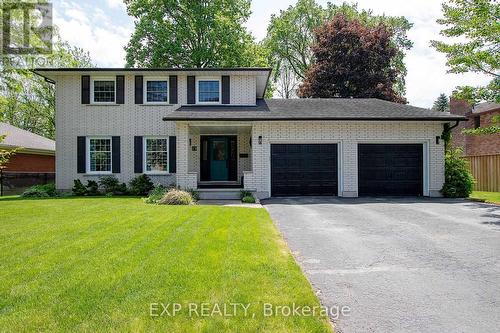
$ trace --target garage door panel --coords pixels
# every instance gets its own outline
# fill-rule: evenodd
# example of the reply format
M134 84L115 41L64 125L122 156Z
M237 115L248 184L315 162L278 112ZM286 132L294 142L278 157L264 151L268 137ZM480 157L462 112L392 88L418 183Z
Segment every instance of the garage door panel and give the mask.
M291 196L314 195L337 195L337 144L273 144L271 147L271 191L273 196Z
M419 196L423 194L423 144L360 144L358 147L358 177L359 195L376 195Z

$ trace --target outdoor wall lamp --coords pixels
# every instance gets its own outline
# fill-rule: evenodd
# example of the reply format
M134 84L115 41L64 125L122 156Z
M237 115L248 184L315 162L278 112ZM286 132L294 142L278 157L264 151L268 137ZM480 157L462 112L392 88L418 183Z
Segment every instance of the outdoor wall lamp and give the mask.
M260 145L262 144L262 136L259 136L258 139L259 146Z
M189 138L189 146L192 146L192 140L193 139Z

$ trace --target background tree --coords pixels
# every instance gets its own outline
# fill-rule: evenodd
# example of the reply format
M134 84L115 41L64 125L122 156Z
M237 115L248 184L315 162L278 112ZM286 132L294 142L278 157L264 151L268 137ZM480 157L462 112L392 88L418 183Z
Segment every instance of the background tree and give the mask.
M440 34L444 36L453 38L454 42L449 43L441 41L431 41L431 45L439 51L446 54L449 72L456 73L474 72L486 74L492 76L492 82L485 87L476 88L468 86L458 87L454 95L459 98L464 98L473 104L484 100L500 102L500 3L495 0L450 0L442 5L442 9L444 17L437 22L445 27Z
M271 64L274 68L274 75L273 79L277 86L291 87L295 86L304 79L306 72L314 62L314 57L311 48L315 40L313 31L327 20L332 18L337 14L342 14L351 19L357 19L365 24L373 27L384 22L393 32L391 42L397 49L397 54L392 60L391 66L398 69L399 76L395 88L403 96L405 92L405 85L404 78L407 72L404 62L404 51L410 49L412 44L405 34L412 26L404 17L376 16L372 12L358 9L356 4L344 3L340 5L334 5L329 3L325 9L312 0L300 0L294 5L285 10L281 11L279 15L273 15L270 22L264 44L269 50ZM282 92L278 91L281 97L285 97L289 93L284 88ZM282 82L285 78L286 82Z
M166 0L160 1L138 0L125 0L128 14L135 18L135 30L128 44L125 48L126 52L127 67L194 67L198 68L209 67L260 66L267 66L267 58L260 45L255 43L252 37L243 25L250 15L250 1L246 0Z
M439 96L434 103L432 109L436 111L444 112L448 112L449 110L449 100L447 96L443 93L439 95Z
M55 138L55 89L54 85L48 83L42 78L32 72L33 64L25 63L24 66L19 66L19 59L10 59L4 56L0 66L1 70L0 83L0 121L4 121L12 125L29 131L51 139ZM88 53L79 48L73 47L66 43L61 41L57 41L54 46L52 54L48 55L45 59L45 65L48 67L59 67L63 68L72 67L92 67L94 66Z
M356 19L349 20L344 14L339 14L316 29L316 43L312 46L315 62L306 73L305 78L298 91L299 97L327 98L345 97L368 98L378 98L405 104L406 100L397 93L394 88L399 72L391 65L394 58L397 54L397 47L391 42L392 32L382 22L374 27L369 26Z

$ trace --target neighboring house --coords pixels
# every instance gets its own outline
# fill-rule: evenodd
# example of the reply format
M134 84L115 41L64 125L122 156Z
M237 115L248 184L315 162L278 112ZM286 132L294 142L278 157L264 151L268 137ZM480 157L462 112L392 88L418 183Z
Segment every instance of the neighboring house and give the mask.
M468 118L467 122L462 122L460 126L453 130L453 134L452 145L456 147L462 147L466 156L500 155L500 134L486 135L465 135L460 132L464 129L468 129L482 127L487 127L493 125L492 118L495 116L500 116L500 104L488 102L479 104L473 107L464 101L452 99L450 101L450 112L453 114L462 115Z
M469 160L472 173L476 181L475 189L485 191L500 191L500 133L493 134L473 135L466 135L461 132L465 129L472 129L482 127L488 127L493 125L493 117L500 117L500 104L488 102L478 104L474 107L462 100L457 100L452 98L450 101L450 113L467 117L467 122L461 122L460 125L453 129L452 142L452 146L462 148L464 152L464 156Z
M271 72L268 68L234 68L230 69L39 69L35 72L56 84L56 137L58 152L56 159L56 185L58 189L70 190L74 179L94 180L103 175L115 174L124 183L144 172L156 183L175 184L183 188L198 189L203 197L238 197L240 187L253 192L259 197L302 195L335 195L349 197L368 195L408 195L439 196L444 180L444 144L440 139L444 124L466 119L460 116L374 99L263 99Z
M16 127L6 123L0 122L0 135L6 135L5 140L0 143L0 148L5 149L18 149L15 155L12 156L2 173L0 183L4 195L11 194L18 194L28 187L37 184L44 184L55 181L55 141L46 138Z

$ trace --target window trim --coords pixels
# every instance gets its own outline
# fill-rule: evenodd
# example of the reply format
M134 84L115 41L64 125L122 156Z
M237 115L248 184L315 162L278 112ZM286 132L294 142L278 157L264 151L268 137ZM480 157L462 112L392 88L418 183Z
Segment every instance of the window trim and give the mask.
M218 105L222 104L222 81L220 76L213 77L198 77L197 75L196 79L195 90L196 104L207 105ZM217 102L200 102L199 99L199 81L218 81L219 83L219 101Z
M169 105L170 103L169 97L170 93L170 85L169 78L168 76L166 77L144 77L143 82L143 104L152 105ZM148 102L147 99L147 82L149 81L163 81L167 82L167 101L165 102Z
M98 175L107 175L112 174L113 168L113 156L112 137L110 136L87 136L86 139L86 172L87 174ZM90 164L91 166L90 151L90 140L92 140L93 139L108 139L110 142L110 152L111 156L110 161L110 171L91 171Z
M102 105L114 105L118 103L116 103L117 97L117 90L116 77L103 77L97 76L99 77L91 77L90 94L91 104ZM112 102L97 102L96 103L94 93L95 95L95 87L94 85L95 81L113 81L114 83L114 101Z
M170 165L169 163L170 159L169 140L169 136L144 136L143 139L143 172L144 174L153 175L166 175L170 174ZM167 141L167 170L165 171L148 171L147 168L147 140L151 140L149 139L166 139Z

